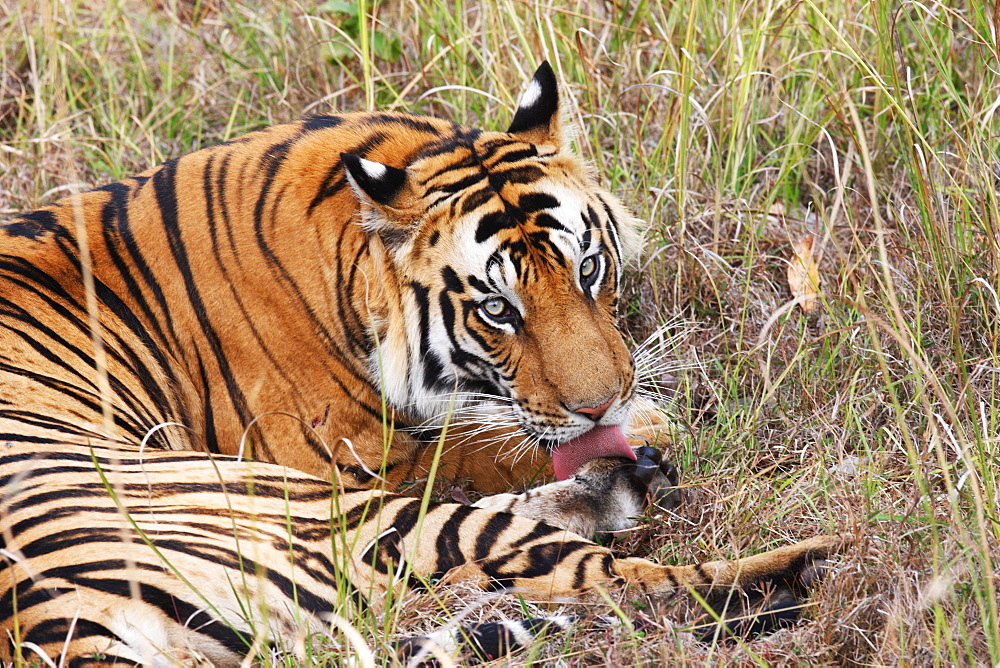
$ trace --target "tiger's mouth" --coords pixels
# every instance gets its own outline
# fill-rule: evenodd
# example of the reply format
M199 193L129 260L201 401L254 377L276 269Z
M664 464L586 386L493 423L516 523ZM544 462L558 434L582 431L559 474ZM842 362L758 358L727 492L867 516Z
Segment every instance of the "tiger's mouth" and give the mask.
M593 459L601 457L622 457L635 461L636 457L620 426L595 426L583 434L567 441L552 445L552 458L554 471L558 480L565 480L571 477L585 464Z

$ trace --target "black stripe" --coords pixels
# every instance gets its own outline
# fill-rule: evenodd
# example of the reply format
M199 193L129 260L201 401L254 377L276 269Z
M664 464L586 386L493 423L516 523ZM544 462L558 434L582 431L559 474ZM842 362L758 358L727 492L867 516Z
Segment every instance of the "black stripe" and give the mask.
M258 246L269 263L273 265L280 264L277 256L267 243L264 234L264 210L268 201L268 197L275 180L277 173L285 160L292 145L298 141L299 137L295 136L273 145L267 149L261 158L261 166L264 172L254 208L254 228Z
M20 216L3 224L2 228L8 236L22 237L37 241L40 236L51 234L61 233L65 234L65 228L59 224L56 216L52 210L38 210Z
M467 283L480 292L486 294L494 292L493 288L474 275L470 274L466 278Z
M208 380L200 352L196 348L195 352L202 389L202 399L204 408L203 413L203 418L204 424L202 433L208 453L219 454L218 435L216 429L212 396L211 391L211 386Z
M180 339L173 327L173 320L167 315L170 313L164 293L143 255L139 245L132 232L129 215L129 197L134 198L149 180L145 178L135 177L131 179L137 183L137 187L126 193L113 184L103 187L110 195L115 207L115 230L132 263L138 271L147 289L156 301L163 318L156 318L148 306L138 286L139 282L126 268L125 262L120 258L115 261L116 266L123 277L127 277L126 284L135 301L140 305L148 323L155 329L161 341L166 341L165 333L160 329L161 322L165 325L175 348L179 346ZM175 164L176 160L163 164L159 170ZM106 244L109 249L113 248L113 244ZM116 251L112 257L118 258Z
M487 187L484 187L468 193L463 194L463 198L460 215L465 215L483 206L497 196L496 193Z
M309 116L302 120L302 128L304 132L312 132L334 128L342 124L345 120L339 116L320 115L322 116Z
M609 236L616 256L619 262L623 261L622 254L618 239L620 226L614 216L610 206L599 194L598 199L602 204L611 226L611 228ZM597 217L590 207L587 208L592 221L596 221ZM599 225L599 221L596 223Z
M499 157L494 164L494 166L504 163L516 162L538 157L537 148L533 145L527 145L527 147L508 151ZM513 146L524 145L519 142L511 144L505 142L497 147L497 149L508 146ZM492 157L492 153L485 153L481 154L484 161Z
M547 209L559 208L560 204L559 200L551 195L543 192L535 192L521 195L518 200L518 206L526 215Z
M165 164L154 175L152 181L157 201L160 207L163 227L167 235L171 252L180 271L191 307L210 347L224 381L232 403L244 425L248 424L252 418L244 395L235 378L217 335L210 321L198 288L195 282L186 248L180 233L175 186L177 163L173 161Z
M410 285L419 310L420 334L420 359L423 363L421 380L424 387L430 389L436 387L442 378L444 370L443 366L436 353L431 350L430 341L430 317L429 313L430 305L430 289L414 281Z
M54 431L97 439L102 439L106 437L100 432L82 427L75 423L31 411L26 411L10 409L1 409L0 418L5 418L26 425Z
M577 563L574 576L573 588L577 590L582 590L586 583L586 578L587 568L591 560L602 557L601 553L597 552L593 552L586 555Z
M492 212L484 215L480 220L476 230L475 239L477 243L483 243L503 230L517 228L517 220L510 216L505 212Z
M435 543L436 563L434 570L429 576L432 580L441 578L452 569L463 564L466 560L461 550L462 524L476 511L468 506L455 506L451 511L450 517L442 524Z
M487 589L493 590L504 589L513 586L517 578L538 578L549 575L567 558L579 550L592 548L594 544L583 541L556 541L538 544L528 549L526 554L510 551L484 563L482 571L492 579ZM510 571L501 570L514 559L519 559L526 565L522 569Z
M396 114L384 112L375 112L364 115L364 120L365 124L377 124L400 125L415 131L436 135L440 135L440 129L430 121L420 117L403 114Z
M170 317L156 318L140 287L140 282L118 250L120 244L131 254L133 261L142 260L131 234L129 218L129 196L137 191L121 182L103 186L100 190L111 195L102 209L102 229L106 251L118 272L127 291L145 318L145 323L140 325L139 320L130 309L120 308L119 317L123 319L136 336L144 342L163 370L174 380L170 366L163 357L161 349L149 341L151 330L161 345L169 345L163 326L168 327L170 338L175 346L178 342L178 337L172 326ZM137 261L137 267L150 288L158 288L148 267ZM152 290L164 316L168 312L162 291Z
M514 516L506 513L496 513L490 518L482 528L477 537L475 545L473 558L477 561L483 560L489 556L501 534L514 522Z
M545 213L539 213L536 217L534 221L537 226L545 228L559 230L569 233L571 231L567 228L557 219L549 214Z
M510 549L519 549L530 543L553 535L561 532L565 530L540 522L530 531L517 540L511 543ZM525 493L526 499L530 493L530 491Z
M490 173L490 181L496 191L500 192L503 186L507 184L528 184L533 183L545 177L546 173L539 167L532 165L526 165L502 171Z
M434 186L434 190L450 194L467 191L482 181L487 179L487 175L481 172L478 172L464 177L456 181L446 184Z
M229 211L228 200L227 194L229 193L228 174L229 167L233 154L228 152L223 159L218 171L215 181L215 186L216 190L219 194L219 210L222 217L222 225L224 226L230 249L238 266L241 264Z
M121 640L119 636L104 626L84 618L73 620L66 618L49 618L31 627L23 637L21 641L34 643L42 647L49 643L56 644L61 646L71 638L76 640L95 637L108 639L108 646L112 641ZM72 636L68 636L70 627L74 628Z

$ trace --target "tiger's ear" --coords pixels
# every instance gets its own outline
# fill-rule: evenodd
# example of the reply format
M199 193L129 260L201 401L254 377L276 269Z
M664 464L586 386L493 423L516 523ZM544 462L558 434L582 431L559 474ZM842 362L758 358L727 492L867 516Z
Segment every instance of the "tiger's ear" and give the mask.
M393 167L377 162L368 160L349 153L341 153L341 159L351 185L355 192L368 198L375 204L392 207L408 187L406 170Z
M520 100L512 122L507 132L516 135L521 139L533 144L550 144L558 147L563 144L560 129L558 82L548 61L543 61L534 74Z
M349 153L342 153L340 157L348 180L358 199L371 205L373 212L365 217L364 224L366 228L379 234L388 245L395 246L409 236L414 224L413 216L407 213L413 202L414 198L407 170L394 167L359 157Z

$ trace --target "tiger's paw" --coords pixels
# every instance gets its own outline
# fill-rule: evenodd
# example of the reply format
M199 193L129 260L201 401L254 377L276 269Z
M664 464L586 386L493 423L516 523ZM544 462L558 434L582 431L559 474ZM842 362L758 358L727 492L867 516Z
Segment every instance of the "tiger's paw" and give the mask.
M659 450L646 446L635 448L636 461L620 457L601 457L586 462L570 478L535 488L521 494L501 494L485 497L474 503L475 507L520 515L571 531L586 537L591 537L598 533L609 533L630 529L636 525L636 518L644 514L650 502L663 509L674 508L679 502L679 475L676 467L664 461Z
M676 466L664 460L661 452L655 448L647 446L633 447L637 458L636 463L636 476L647 484L646 496L650 505L663 510L670 510L675 508L681 503L681 491L679 487L679 471Z

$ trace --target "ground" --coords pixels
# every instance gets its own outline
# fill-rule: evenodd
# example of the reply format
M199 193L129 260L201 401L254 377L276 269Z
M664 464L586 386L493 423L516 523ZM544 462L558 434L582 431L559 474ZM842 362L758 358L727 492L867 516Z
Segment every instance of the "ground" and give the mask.
M267 125L312 113L377 108L432 114L494 129L506 125L524 81L545 57L563 81L580 153L646 225L646 253L630 273L623 315L636 343L661 330L661 342L645 356L645 384L670 402L679 428L665 450L684 472L685 504L673 512L652 514L640 529L614 543L615 550L677 563L757 552L821 532L853 532L860 543L835 564L803 614L807 623L746 644L701 645L682 629L698 611L681 611L640 638L619 627L543 646L541 656L571 664L998 664L1000 655L997 584L1000 391L1000 203L1000 88L996 10L987 4L831 0L658 3L492 1L459 5L431 0L407 2L245 3L232 0L82 3L0 0L0 216L35 208L72 191L124 177L170 157ZM425 595L387 619L356 619L364 638L434 628L448 619L440 604ZM479 598L472 617L521 613L519 604ZM807 279L794 295L788 279L791 262ZM315 659L335 662L341 650L332 645ZM451 591L448 609L460 612L466 604ZM809 236L814 253L794 259Z

